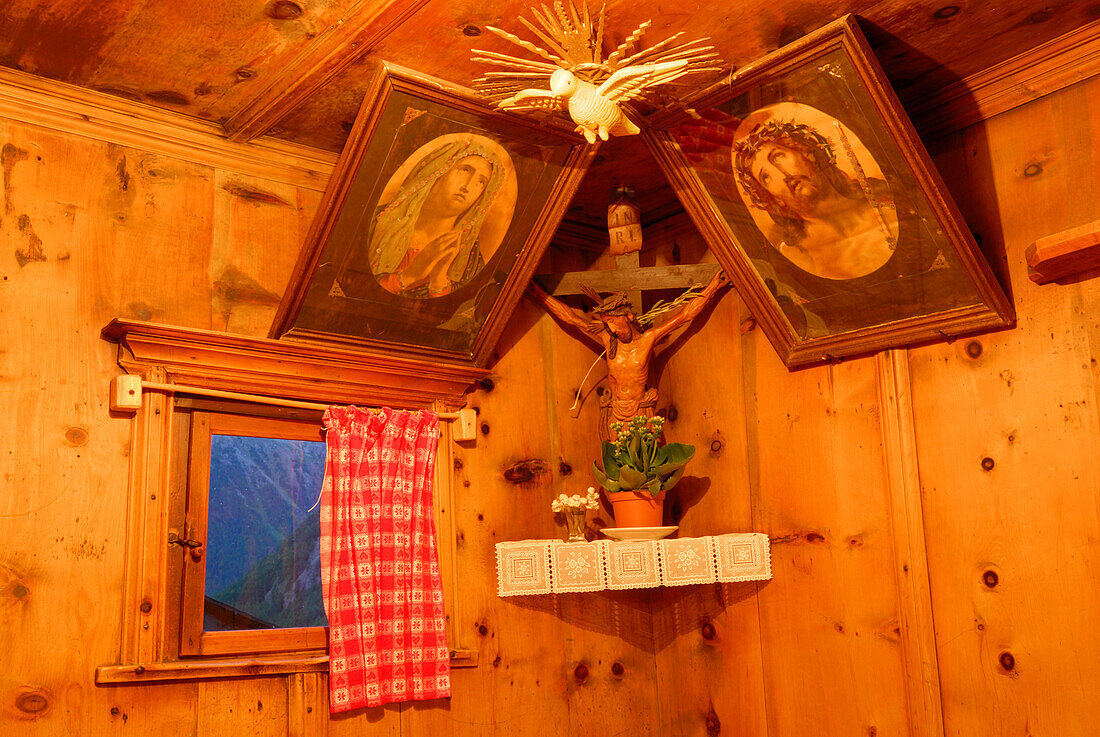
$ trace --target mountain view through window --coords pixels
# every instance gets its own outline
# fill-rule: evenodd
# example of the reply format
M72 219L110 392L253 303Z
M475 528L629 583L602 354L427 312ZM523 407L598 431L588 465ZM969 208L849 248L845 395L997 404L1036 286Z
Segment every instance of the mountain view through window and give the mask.
M322 602L319 562L319 511L307 512L317 500L324 474L325 446L323 442L214 434L211 438L211 456L204 617L204 631L327 626Z

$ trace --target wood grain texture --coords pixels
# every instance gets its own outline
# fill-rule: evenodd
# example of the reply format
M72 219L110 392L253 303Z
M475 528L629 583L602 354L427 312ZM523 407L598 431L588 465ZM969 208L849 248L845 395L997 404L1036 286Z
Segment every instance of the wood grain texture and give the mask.
M265 138L249 144L229 144L221 134L220 126L146 104L0 67L0 116L110 143L140 148L143 152L160 154L319 191L323 190L336 159L336 155L316 149Z
M258 737L283 737L287 732L289 699L287 681L281 678L261 678L263 679L201 681L198 685L197 721L195 733L200 737L214 737L227 734L246 734Z
M152 366L161 366L176 384L278 396L307 397L312 401L346 402L378 406L384 402L401 407L421 407L439 400L451 405L460 405L465 389L487 372L483 369L451 364L434 364L421 359L388 356L264 339L115 318L103 328L103 337L119 343L119 365L132 372L141 372Z
M913 708L912 625L901 615L905 584L899 584L898 514L883 427L888 416L878 358L788 373L735 295L727 292L700 329L672 350L660 388L677 415L669 436L701 447L692 474L712 482L693 504L681 499L683 529L703 533L741 524L772 535L774 581L685 591L654 600L598 595L503 601L495 595L493 544L500 540L561 534L547 507L557 487L588 478L592 395L575 421L562 410L594 355L524 299L502 332L490 373L469 400L480 409L478 448L459 446L454 454L456 574L461 580L460 636L477 651L478 667L454 671L453 699L331 717L302 709L327 702L325 677L312 673L122 686L94 684L95 667L154 644L121 641L119 620L138 599L127 595L126 532L143 513L127 504L126 481L134 466L129 418L110 416L107 386L118 370L115 348L100 339L100 328L114 315L207 329L225 327L214 283L230 262L261 284L273 284L290 221L307 217L317 194L300 187L295 200L274 180L0 118L0 150L5 152L0 230L0 465L6 485L0 503L0 642L9 643L0 677L0 733L23 735L228 734L398 737L572 734L628 732L658 736L751 735L920 735ZM916 462L932 610L920 626L934 625L945 735L1091 735L1098 719L1097 593L1100 424L1098 282L1038 287L1025 276L1023 250L1039 238L1100 219L1100 83L1094 77L950 137L937 146L936 164L995 271L1008 286L1020 319L1015 329L908 351L914 432L902 456ZM251 203L218 187L235 177L303 208L300 214L253 212L232 228L223 219ZM705 257L696 237L681 228L646 235L671 241L644 256L673 263ZM550 248L547 271L606 267L598 255ZM233 308L242 330L263 330L261 311ZM502 471L530 461L531 481L511 484Z
M266 133L299 103L320 91L335 75L355 62L422 7L428 0L355 0L338 21L314 38L285 64L274 67L262 88L242 103L225 122L226 133L232 140L248 141Z
M888 506L892 519L895 577L898 588L900 629L910 718L910 734L915 736L943 737L942 701L931 597L913 413L913 400L907 352L889 349L876 356L882 441L888 485Z
M327 679L326 675L317 673L296 673L287 678L287 712L288 716L287 737L326 737L328 724L328 710Z
M367 711L329 719L325 681L288 687L287 671L254 677L247 666L191 674L190 682L136 685L133 672L103 669L95 686L96 667L119 662L122 611L142 634L125 651L151 658L166 645L141 627L141 568L126 598L127 483L131 461L131 418L108 414L109 381L118 371L116 348L98 333L115 313L191 327L223 329L227 323L217 283L230 263L256 283L271 285L286 258L288 229L308 218L315 193L231 170L214 169L160 155L0 119L0 147L5 151L4 201L0 208L0 299L4 312L1 384L5 393L3 436L12 453L4 455L3 470L16 489L0 501L0 529L8 542L0 559L0 629L7 642L21 642L0 679L0 689L9 704L24 704L0 711L0 733L30 734L213 734L226 728L239 733L278 734L312 728L319 718L301 712L301 700L320 699L330 734L410 735L510 733L542 736L544 725L574 722L573 735L593 728L598 706L625 693L617 718L624 729L639 722L629 702L650 689L653 662L648 650L626 645L608 627L637 615L638 605L624 599L605 603L595 619L578 607L572 615L583 643L568 658L562 646L572 631L554 614L501 602L496 596L491 542L513 534L556 535L545 475L533 486L516 488L500 472L521 459L541 459L553 467L547 420L537 420L528 400L531 386L541 386L542 342L529 329L539 315L527 304L509 327L505 355L493 366L498 389L480 389L481 422L492 425L491 433L457 454L466 468L447 468L458 488L454 533L461 543L456 569L462 601L459 642L475 649L477 668L455 669L455 695L452 701ZM566 698L574 658L591 660L604 684ZM228 324L263 333L261 305L247 314L235 303ZM130 522L139 525L165 492L153 482ZM626 676L616 681L608 668L613 660L626 664ZM264 196L259 203L245 191L265 193L295 205L288 209ZM148 668L145 680L181 676ZM154 535L165 517L154 512ZM151 391L149 400L163 403L165 395Z
M124 489L129 470L130 422L110 416L103 382L117 371L112 351L97 338L95 324L109 308L126 311L134 300L122 272L141 273L139 254L144 248L158 249L158 229L169 227L159 217L175 218L178 237L202 239L203 225L181 216L174 206L189 201L201 211L202 197L195 197L195 168L179 165L177 178L161 177L154 192L136 177L129 195L142 194L135 207L115 196L118 151L103 143L0 120L0 149L6 154L0 250L0 309L8 319L3 321L3 426L5 492L0 517L5 550L0 560L5 581L0 618L4 642L28 644L8 651L0 686L6 702L0 731L21 734L103 733L124 714L144 710L148 702L95 689L91 679L95 664L116 660L119 656L128 507ZM177 272L163 274L140 293L148 302L171 306L186 320L188 299L209 298L199 289L180 290ZM187 690L165 692L164 703L187 714ZM182 266L203 260L171 248L171 261ZM175 715L166 712L159 723L176 723Z
M683 478L666 499L666 523L679 525L682 537L762 530L753 524L750 448L745 419L747 399L742 381L742 337L736 327L747 315L744 304L732 289L723 294L713 309L698 319L699 325L671 339L658 363L664 366L659 379L660 407L667 419L666 434L669 441L694 444L697 451ZM654 627L657 650L657 680L662 734L761 736L768 734L760 615L755 582L661 590L654 598ZM658 264L692 263L710 258L698 233L649 228L644 236L654 249L649 255Z
M1049 41L941 88L931 90L923 97L914 100L906 107L916 127L925 138L944 136L988 119L1043 96L1088 79L1100 72L1100 21L1093 21Z
M946 140L937 161L969 222L990 249L1003 250L1021 324L1016 330L910 351L917 449L920 468L946 734L1089 734L1100 713L1092 684L1099 680L1100 647L1091 626L1100 608L1096 587L1082 583L1094 579L1100 548L1097 454L1100 443L1097 303L1100 296L1096 280L1063 286L1037 286L1028 280L1023 255L1028 244L1043 236L1096 220L1100 213L1100 194L1094 174L1100 159L1100 82L1094 79L1032 103Z
M780 369L777 359L752 332L754 364L746 368L746 393L756 396L748 417L760 477L753 501L754 528L778 539L772 547L773 581L761 588L760 601L768 727L782 734L817 730L827 734L908 734L910 730L892 536L883 456L878 434L879 411L874 363L865 359L835 366L790 373Z

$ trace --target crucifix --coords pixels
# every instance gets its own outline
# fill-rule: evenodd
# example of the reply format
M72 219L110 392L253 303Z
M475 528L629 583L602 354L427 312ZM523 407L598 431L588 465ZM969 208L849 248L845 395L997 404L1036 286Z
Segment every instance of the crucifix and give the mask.
M628 420L635 415L652 415L657 402L657 389L648 386L651 359L658 344L675 330L691 323L713 300L728 280L718 265L639 267L639 253L642 243L639 210L622 189L619 198L608 210L612 254L616 257L617 269L562 274L550 294L534 281L529 290L533 299L543 305L560 324L577 329L581 335L603 347L607 360L610 393L601 400L601 437L610 438L609 424ZM701 291L687 293L670 304L671 317L658 324L652 324L655 316L641 311L641 291L648 289L696 287L708 275L710 280ZM598 303L587 317L552 296L584 293ZM601 300L599 291L616 291L609 297Z

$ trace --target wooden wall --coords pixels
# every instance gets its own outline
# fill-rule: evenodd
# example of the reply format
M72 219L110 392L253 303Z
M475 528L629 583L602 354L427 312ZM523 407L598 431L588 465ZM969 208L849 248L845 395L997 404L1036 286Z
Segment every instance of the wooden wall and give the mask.
M327 720L323 677L303 676L138 686L95 687L93 668L118 660L130 420L107 410L108 381L119 371L98 330L115 316L263 335L320 195L313 177L258 176L254 170L48 125L0 119L3 201L0 217L0 466L0 734L512 735L934 735L1024 735L1087 735L1100 714L1096 570L1100 548L1097 393L1098 281L1036 287L1026 280L1022 251L1034 238L1100 218L1100 79L1092 79L935 143L936 163L985 249L1009 277L1020 323L1014 330L789 373L731 292L699 331L673 346L660 383L672 439L696 443L700 453L674 504L685 534L759 529L772 535L775 579L766 583L502 601L495 596L493 542L558 534L547 504L558 488L584 489L593 448L594 396L573 419L567 405L594 355L525 301L507 327L492 377L471 396L483 426L477 447L457 450L460 638L480 651L478 668L456 671L450 703L386 707ZM692 231L649 232L658 259L707 257ZM569 267L569 255L552 251L548 263Z
M591 363L595 354L553 328L536 307L524 300L501 341L501 355L492 377L470 397L480 411L481 434L476 446L456 449L454 474L458 490L457 531L462 618L454 623L461 645L480 649L478 667L454 671L454 697L448 702L387 707L328 719L325 679L315 675L151 685L96 687L95 667L118 662L131 419L108 411L109 381L119 373L113 345L100 339L100 329L115 316L261 336L265 335L320 196L325 178L276 151L211 155L211 138L151 125L149 150L111 140L141 138L140 129L86 131L80 115L54 119L30 104L26 116L44 125L0 117L3 199L0 221L0 435L4 489L0 502L0 734L39 735L350 735L509 735L588 734L609 725L613 731L658 735L648 594L506 602L497 598L493 542L518 537L549 537L559 534L548 504L560 487L584 491L588 445L573 427L595 425L591 403L580 420L565 419L571 399L570 375L555 368ZM172 137L191 140L198 163L173 154ZM261 159L281 156L283 170L260 177L254 171L279 168Z
M669 434L708 450L691 471L709 478L709 488L683 512L682 531L696 533L757 529L773 536L774 581L665 595L655 609L676 609L690 599L699 630L681 633L656 654L664 735L707 735L706 715L716 716L724 735L932 735L1009 735L1092 735L1100 718L1100 639L1094 631L1100 612L1095 573L1100 555L1100 368L1100 280L1038 287L1028 280L1023 251L1034 239L1100 218L1100 79L1092 78L933 143L934 161L984 250L1010 286L1020 323L1010 330L794 372L786 371L735 296L727 296L697 335L675 347L662 380L662 400L678 410ZM694 232L650 233L666 259L676 248L688 262L701 247Z

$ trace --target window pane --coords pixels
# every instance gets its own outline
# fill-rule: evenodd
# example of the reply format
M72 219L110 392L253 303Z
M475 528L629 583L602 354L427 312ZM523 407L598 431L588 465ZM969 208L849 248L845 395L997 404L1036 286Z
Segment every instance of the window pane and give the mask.
M319 563L319 510L305 513L317 500L324 473L325 446L323 442L219 435L211 437L211 458L205 592L204 631L289 627L327 626L322 602Z

